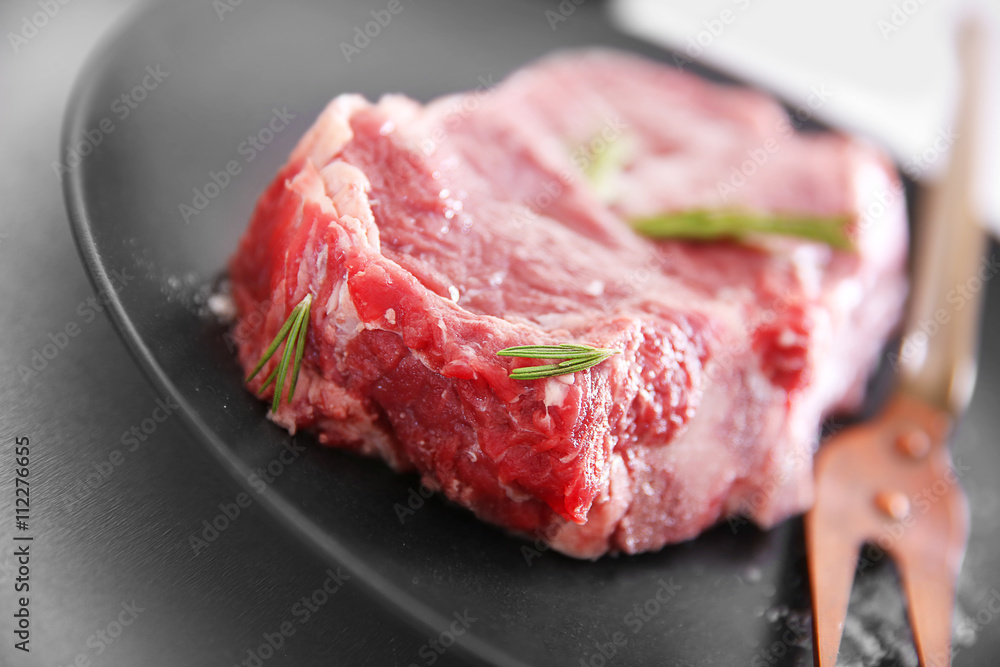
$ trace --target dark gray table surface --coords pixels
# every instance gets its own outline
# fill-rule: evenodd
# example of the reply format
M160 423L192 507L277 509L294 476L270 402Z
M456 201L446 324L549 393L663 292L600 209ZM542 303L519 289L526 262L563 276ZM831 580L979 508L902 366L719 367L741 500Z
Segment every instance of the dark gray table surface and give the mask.
M237 665L293 615L297 601L323 586L328 565L252 503L210 545L196 553L188 539L243 490L219 469L176 415L162 418L162 402L131 357L96 302L73 243L53 162L58 156L60 127L69 91L83 61L99 39L128 11L128 3L109 0L41 3L59 9L36 34L16 46L5 35L22 31L25 18L41 10L36 0L14 0L0 4L0 26L5 37L0 49L0 432L0 663L12 665ZM358 589L347 585L316 610L263 665L426 664L417 654L428 638L390 616ZM962 592L959 617L968 623L982 611L976 644L960 633L961 664L988 664L1000 636L1000 606L1000 580L995 552L1000 534L1000 502L993 473L1000 468L1000 453L994 433L965 430L959 452L972 469L964 480L974 500L973 537L965 567L976 574ZM15 534L30 537L30 654L14 649ZM30 439L31 512L28 532L14 529L14 442L22 436ZM1000 377L981 377L974 410L990 410L1000 392ZM447 652L435 665L455 664L459 658ZM145 429L142 441L127 435Z
M188 538L242 491L207 455L176 416L156 424L158 397L105 317L93 307L93 294L70 234L58 178L51 165L58 153L60 128L68 95L84 58L114 23L127 13L129 3L91 0L63 5L41 30L16 49L5 35L0 56L0 422L0 663L14 666L87 664L100 665L226 666L237 664L291 616L296 602L325 583L327 565L256 506L245 507L220 537L196 555ZM267 665L351 664L410 664L428 638L400 626L355 588L345 586L291 635ZM31 517L30 572L30 654L15 650L12 636L17 562L13 556L14 510L14 441L23 435L30 439ZM39 11L37 3L21 0L0 4L2 33L22 32L24 17ZM52 358L36 376L22 377L18 367L31 368L32 355L51 343L50 334L65 347L44 349ZM121 437L134 426L141 433L143 421L152 434L135 446ZM119 616L128 623L117 638ZM447 654L436 664L449 664Z

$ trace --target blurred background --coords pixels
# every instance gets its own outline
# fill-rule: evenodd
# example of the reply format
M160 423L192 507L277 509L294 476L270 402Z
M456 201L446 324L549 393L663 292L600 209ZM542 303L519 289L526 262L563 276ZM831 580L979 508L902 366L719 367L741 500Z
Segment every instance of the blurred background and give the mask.
M815 109L816 117L867 136L890 151L905 171L919 179L933 177L947 162L938 158L943 137L949 136L957 83L957 64L955 54L956 24L965 16L973 15L993 33L989 61L988 117L982 132L983 142L980 193L984 216L1000 231L1000 88L1000 63L996 38L1000 1L932 0L848 0L832 3L785 0L708 0L702 3L673 0L613 0L608 7L613 20L626 30L770 89L793 102L805 103L821 89L824 101Z
M263 510L251 505L209 552L193 557L187 539L193 528L187 517L209 516L240 490L232 480L194 455L190 432L176 419L160 425L129 464L90 488L77 484L100 467L123 434L149 417L159 398L102 314L91 320L38 380L25 381L17 370L33 351L92 306L93 292L74 247L53 162L59 157L61 123L74 81L95 46L126 22L136 3L114 0L4 0L0 10L0 228L0 518L0 665L235 665L248 658L244 647L258 644L284 612L323 579L328 565L301 544L278 538ZM954 0L614 0L538 0L540 8L559 13L564 4L599 6L618 27L803 103L822 98L815 116L854 130L887 147L911 175L928 178L943 164L955 90L954 22L969 7ZM406 664L427 640L419 632L398 626L387 636L382 612L358 590L346 590L322 612L324 622L311 624L267 665L336 664L350 655L344 664ZM17 566L11 545L13 507L11 445L25 435L33 442L33 546L30 578L32 625L31 653L16 650L10 631ZM1000 229L1000 112L989 113L981 195L984 216ZM983 17L1000 16L1000 0L979 4ZM225 0L244 11L265 0ZM446 653L435 664L459 664L458 657ZM130 623L114 630L116 618Z

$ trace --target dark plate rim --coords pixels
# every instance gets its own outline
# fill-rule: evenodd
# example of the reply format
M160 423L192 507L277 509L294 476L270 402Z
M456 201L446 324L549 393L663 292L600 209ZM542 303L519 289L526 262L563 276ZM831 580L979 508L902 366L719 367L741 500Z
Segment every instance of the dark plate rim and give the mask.
M118 295L93 232L95 221L88 215L83 180L84 166L62 175L62 192L71 230L86 273L95 291L106 299L108 316L126 348L157 391L178 401L181 418L195 437L241 488L249 490L247 478L252 471L230 452L223 439L202 421L174 384L141 337ZM274 523L311 548L321 559L344 567L379 604L414 628L430 637L439 633L449 620L385 577L311 520L309 516L268 486L261 492L255 489L253 493ZM107 32L84 61L67 102L59 142L60 149L85 129L85 121L96 87L121 38L161 7L148 0L123 13L117 25ZM455 646L464 657L484 664L521 667L525 664L471 633L456 637ZM690 69L695 76L715 75L724 81L757 89L774 98L786 108L791 108L783 96L763 85L749 83L707 63L698 63ZM906 210L912 215L914 197L919 186L903 173L899 173L906 193ZM811 119L801 128L840 131L837 126ZM668 55L674 52L658 43L655 50Z
M83 174L86 167L81 166L62 175L62 191L70 228L87 275L95 291L107 301L106 313L126 348L155 388L163 395L172 397L179 405L178 412L189 429L240 487L250 491L247 479L252 471L232 455L222 439L200 419L143 340L116 291L93 232L94 221L87 211ZM343 567L383 606L429 637L436 636L450 621L389 580L336 539L318 527L307 515L268 486L263 492L253 488L254 496L266 510L273 522L283 527L288 533L306 544L323 559ZM118 24L105 34L84 61L68 99L59 139L60 148L85 129L85 122L95 89L121 38L137 25L146 20L159 8L153 2L145 2L122 16ZM467 657L486 664L522 667L522 663L471 633L456 637L455 645Z

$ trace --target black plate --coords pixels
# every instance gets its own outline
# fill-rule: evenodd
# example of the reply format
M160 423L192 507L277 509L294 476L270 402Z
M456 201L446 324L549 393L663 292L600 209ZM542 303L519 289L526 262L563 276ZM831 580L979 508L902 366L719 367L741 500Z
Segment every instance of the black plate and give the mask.
M452 652L492 664L811 664L800 523L795 519L765 534L747 526L720 526L693 542L637 557L578 562L512 538L437 498L422 499L416 478L392 474L383 464L320 448L307 436L292 438L265 420L265 405L246 392L222 327L205 313L204 301L246 224L257 196L328 99L351 90L372 97L399 90L422 100L501 79L506 73L559 47L603 44L670 61L668 54L623 36L608 27L598 3L584 3L553 25L546 11L559 11L557 3L528 4L433 0L403 0L399 14L383 13L389 2L335 6L301 1L266 4L222 2L154 6L135 17L90 62L69 106L64 131L65 194L82 256L123 337L164 395L176 399L194 431L216 458L291 530L343 566L399 616L436 638L458 612L476 618ZM909 664L912 651L889 568L877 567L860 578L844 651L868 656L864 664ZM1000 468L996 449L980 445L996 430L999 416L988 408L1000 362L994 297L979 394L958 453L975 468L967 478L977 507L997 499L989 481ZM997 580L987 555L999 548L996 521L978 519L963 581L963 608L974 617ZM1000 624L984 624L958 663L994 653L1000 646ZM277 455L281 444L307 446L286 465ZM252 473L269 465L278 473L266 487ZM656 597L663 584L678 586L665 603ZM252 134L270 142L259 151L246 141ZM277 111L295 118L278 122L264 132ZM230 160L240 169L236 176L223 176ZM430 653L412 658L415 664L430 664Z

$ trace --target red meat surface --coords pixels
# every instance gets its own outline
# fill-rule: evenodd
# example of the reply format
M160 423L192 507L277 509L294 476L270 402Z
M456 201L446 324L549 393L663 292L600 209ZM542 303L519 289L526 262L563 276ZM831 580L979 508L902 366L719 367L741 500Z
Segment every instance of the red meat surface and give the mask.
M270 417L290 431L309 429L325 444L381 457L399 471L417 470L425 484L492 523L545 541L564 554L592 558L608 552L640 552L692 537L727 515L742 514L767 527L811 503L811 460L823 416L856 406L881 348L897 321L905 294L905 204L887 196L898 176L878 151L844 135L795 132L781 107L759 93L709 83L659 64L603 50L555 55L520 71L496 87L442 98L425 105L395 94L374 104L354 95L339 96L326 108L262 197L230 266L241 365L252 369L297 302L314 294L302 369L293 398ZM766 239L755 243L654 241L633 233L628 219L665 212L721 208L852 217L856 252L845 252L807 241ZM622 350L622 354L576 374L529 381L509 379L511 368L531 362L495 355L509 345L575 343ZM257 392L277 357L249 385Z

